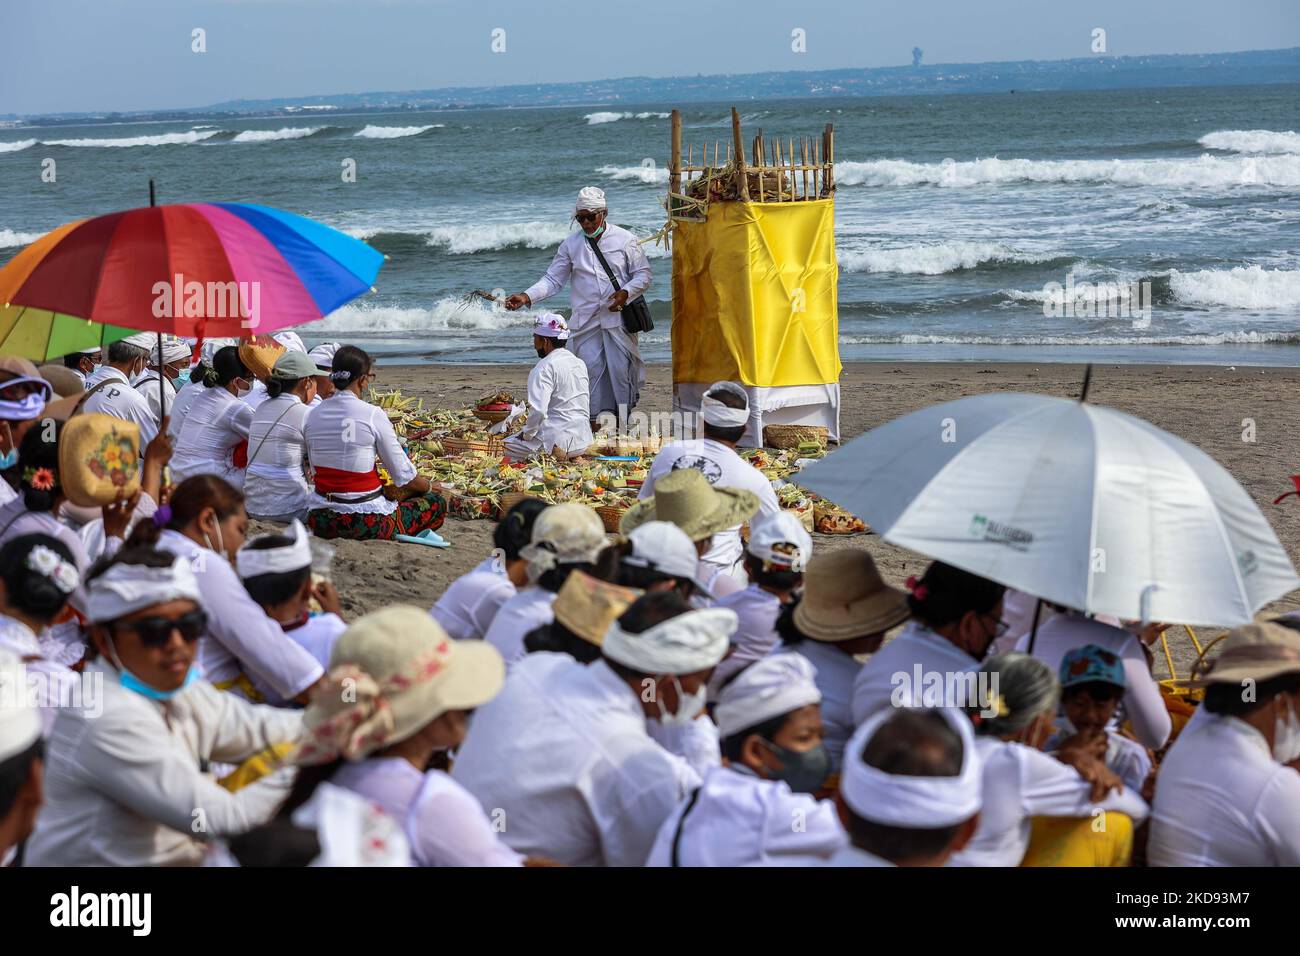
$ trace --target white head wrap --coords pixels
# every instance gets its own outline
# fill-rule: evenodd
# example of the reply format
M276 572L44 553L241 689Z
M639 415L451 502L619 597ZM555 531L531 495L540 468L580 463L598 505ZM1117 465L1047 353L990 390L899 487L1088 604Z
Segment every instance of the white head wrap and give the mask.
M164 339L162 355L163 365L176 364L183 362L188 363L192 353L191 347L180 341ZM149 364L156 367L158 359L157 339L149 347Z
M87 615L92 624L116 620L145 608L177 600L187 599L202 604L197 580L187 558L177 556L170 567L159 568L119 563L111 565L107 571L87 583Z
M570 329L565 319L557 313L551 312L542 312L534 317L533 333L540 336L558 339L562 341L569 339Z
M792 652L782 652L762 658L747 667L720 691L714 715L720 735L724 739L746 729L821 700L821 694L815 683L816 668L803 655Z
M597 187L588 186L582 188L578 194L575 211L594 211L607 209L604 191Z
M841 796L855 814L879 824L917 829L933 829L955 825L972 818L982 807L982 764L976 749L971 721L961 713L948 708L937 710L962 739L962 771L956 776L918 776L889 774L866 764L862 757L865 747L882 725L899 712L893 708L885 708L860 726L846 745L843 768L839 784Z
M712 668L720 662L727 651L731 636L738 628L738 618L734 611L723 608L708 608L686 612L664 621L638 634L624 631L616 619L606 632L602 648L603 655L620 664L646 674L687 674Z
M144 332L140 332L124 338L120 341L130 345L147 350L156 350L158 337L156 333Z
M528 577L533 581L559 564L592 563L607 544L603 522L593 509L586 505L574 502L550 505L538 515L533 527L531 543L520 550L520 554L528 563Z
M238 344L238 340L231 338L217 338L205 340L200 351L200 361L209 367L212 366L216 352L224 347Z
M236 567L241 580L265 574L295 572L311 565L312 555L307 532L300 520L295 519L292 525L293 544L272 549L252 549L247 543L236 553Z
M724 381L713 384L705 393L701 402L701 413L705 423L719 427L740 427L748 424L750 415L748 396L743 387L733 382ZM712 396L719 392L727 392L737 396L744 400L744 406L739 409L731 408Z
M290 331L283 331L272 334L272 338L278 343L288 350L306 353L306 348L301 338L296 332Z
M309 357L313 359L318 370L325 372L332 371L332 363L335 354L342 345L338 343L325 343L312 348L308 353Z
M42 736L42 724L39 709L31 704L26 667L17 655L0 647L0 763L29 749Z

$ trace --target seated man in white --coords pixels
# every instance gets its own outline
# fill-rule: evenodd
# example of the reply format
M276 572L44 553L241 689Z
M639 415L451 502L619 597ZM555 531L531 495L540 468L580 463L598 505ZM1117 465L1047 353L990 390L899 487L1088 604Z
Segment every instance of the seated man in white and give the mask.
M518 459L554 454L558 457L575 457L586 451L593 441L590 423L589 378L586 364L566 348L570 330L563 317L555 313L539 313L534 322L533 343L540 360L529 374L527 386L528 414L527 423L521 432L505 440L505 450L510 457Z

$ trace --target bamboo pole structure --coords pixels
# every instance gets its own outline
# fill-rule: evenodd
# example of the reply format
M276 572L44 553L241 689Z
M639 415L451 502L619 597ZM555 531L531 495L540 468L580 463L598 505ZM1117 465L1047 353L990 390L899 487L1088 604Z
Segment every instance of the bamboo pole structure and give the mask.
M740 117L737 109L732 106L732 136L734 151L737 157L738 167L739 191L742 201L749 201L748 179L743 160L743 145L741 134Z
M823 150L824 160L824 180L823 195L829 195L834 189L833 167L834 163L834 133L833 124L827 122L823 135L825 145Z
M671 112L670 179L670 194L677 195L682 195L681 170L681 115L679 110L675 109ZM670 197L670 214L672 202Z

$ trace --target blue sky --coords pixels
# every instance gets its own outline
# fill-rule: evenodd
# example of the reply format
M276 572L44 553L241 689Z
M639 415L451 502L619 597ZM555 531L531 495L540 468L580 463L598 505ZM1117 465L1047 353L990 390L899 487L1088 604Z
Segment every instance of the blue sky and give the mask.
M669 75L901 65L909 62L912 46L921 46L927 63L1089 57L1092 29L1105 28L1109 53L1117 55L1227 51L1300 46L1300 0L907 0L803 0L493 0L0 0L0 113L153 109L203 105L230 99L594 79L631 75ZM207 53L191 53L191 30L206 30ZM791 30L806 31L806 53L791 51ZM505 29L506 51L491 52L493 29Z

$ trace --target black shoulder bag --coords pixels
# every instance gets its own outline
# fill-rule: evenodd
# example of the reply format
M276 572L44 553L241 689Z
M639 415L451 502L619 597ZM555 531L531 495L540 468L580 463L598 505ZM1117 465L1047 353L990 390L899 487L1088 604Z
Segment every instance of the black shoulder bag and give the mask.
M630 334L653 331L654 325L650 309L642 294L624 304L621 313L623 329ZM607 274L616 291L622 288L616 276L600 249L596 240L587 236L587 241Z

